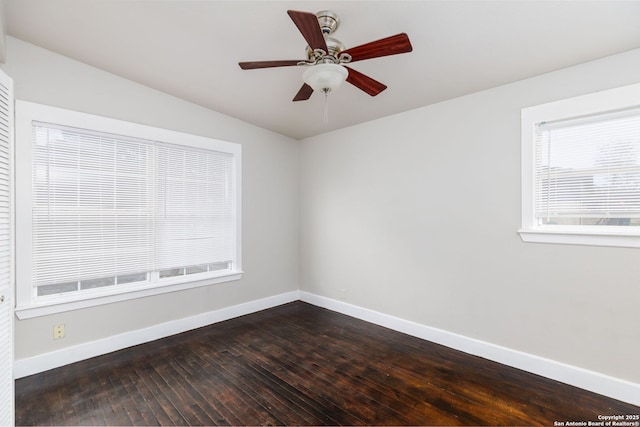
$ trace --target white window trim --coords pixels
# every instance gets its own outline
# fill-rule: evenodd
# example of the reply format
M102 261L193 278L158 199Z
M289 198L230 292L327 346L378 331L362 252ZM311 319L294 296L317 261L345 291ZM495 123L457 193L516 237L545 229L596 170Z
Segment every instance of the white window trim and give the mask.
M19 319L29 318L127 300L172 292L236 280L242 278L241 227L241 145L215 139L158 128L29 102L16 100L15 107L15 182L16 282L16 314ZM236 240L234 269L209 278L198 280L179 278L163 281L162 285L147 285L123 286L116 288L100 288L88 291L83 291L82 295L43 298L36 302L32 297L31 274L31 228L32 224L31 189L32 182L31 149L32 121L39 121L150 140L189 146L230 153L234 156L235 199L236 219L235 227Z
M522 109L521 120L522 219L522 225L518 232L524 242L569 244L626 247L640 248L640 231L631 227L606 227L535 225L535 125L540 122L562 120L636 107L640 106L640 83L543 104Z

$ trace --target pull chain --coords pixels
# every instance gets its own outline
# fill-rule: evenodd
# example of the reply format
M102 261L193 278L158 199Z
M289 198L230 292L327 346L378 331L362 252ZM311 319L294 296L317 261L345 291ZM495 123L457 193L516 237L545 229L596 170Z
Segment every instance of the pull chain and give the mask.
M328 96L329 90L323 90L324 92L325 97L324 104L324 109L323 124L326 125L328 124L328 120L329 118L328 114L329 110L328 105L329 107L328 100Z

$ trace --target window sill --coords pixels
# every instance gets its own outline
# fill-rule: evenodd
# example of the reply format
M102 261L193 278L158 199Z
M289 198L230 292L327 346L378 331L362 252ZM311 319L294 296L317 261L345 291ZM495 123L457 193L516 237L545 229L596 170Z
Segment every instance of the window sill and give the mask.
M195 281L167 285L141 289L137 289L104 295L100 295L71 301L67 300L58 302L54 301L48 301L44 303L21 306L16 306L15 313L17 318L21 320L69 311L82 309L117 302L157 295L221 283L238 280L242 278L242 271L234 271L222 276Z
M640 234L617 230L576 230L522 229L518 231L523 242L560 244L583 245L617 247L623 247L640 248Z

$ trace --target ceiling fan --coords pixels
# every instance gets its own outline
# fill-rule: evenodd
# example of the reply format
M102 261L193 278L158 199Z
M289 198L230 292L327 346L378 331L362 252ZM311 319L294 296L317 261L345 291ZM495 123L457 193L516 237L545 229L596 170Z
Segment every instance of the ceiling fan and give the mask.
M402 33L358 46L346 49L344 45L338 39L327 37L337 29L339 22L338 16L330 11L321 11L315 14L301 11L287 10L288 14L308 44L306 52L306 60L284 60L240 62L239 66L244 70L288 66L308 66L303 76L304 83L292 101L300 101L309 99L315 89L326 94L340 85L345 80L370 95L375 96L387 88L387 86L345 65L353 62L385 56L411 52L412 47L407 34Z

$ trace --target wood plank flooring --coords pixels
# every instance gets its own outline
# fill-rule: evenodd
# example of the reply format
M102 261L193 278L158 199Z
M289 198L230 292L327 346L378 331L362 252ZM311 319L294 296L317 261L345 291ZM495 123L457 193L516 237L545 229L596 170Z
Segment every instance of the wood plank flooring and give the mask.
M475 425L507 426L552 425L556 422L598 422L598 415L640 415L640 408L380 327L300 302L296 302L77 363L16 381L16 425L233 425L246 426L269 425Z

